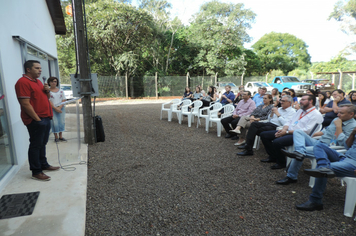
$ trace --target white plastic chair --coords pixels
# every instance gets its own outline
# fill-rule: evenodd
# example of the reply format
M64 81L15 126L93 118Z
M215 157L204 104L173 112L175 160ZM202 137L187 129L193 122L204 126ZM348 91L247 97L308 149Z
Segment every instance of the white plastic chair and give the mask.
M352 217L353 215L356 203L356 178L350 177L342 177L344 178L340 178L343 186L344 186L343 182L347 183L346 184L346 192L344 210L344 215L348 217ZM356 216L355 219L356 221Z
M259 150L261 140L259 135L256 135L255 138L253 149L254 148L257 150ZM269 121L267 120L262 120L258 122L264 123L266 123Z
M199 114L200 107L203 105L203 102L199 100L197 101L195 101L189 105L185 105L181 107L181 111L179 119L180 119L179 123L180 125L183 119L183 115L187 115L188 119L188 127L191 127L191 123L194 122L194 116L198 116ZM190 111L189 110L189 106L193 106Z
M179 103L176 103L172 105L172 110L170 112L172 113L169 115L172 120L172 114L175 113L177 114L177 118L179 123L181 123L181 119L180 119L182 111L182 108L185 106L190 105L192 104L191 100L187 100L189 99L185 100L184 100ZM179 105L181 105L180 108L179 110Z
M200 122L200 118L205 118L205 123L209 124L210 115L210 111L213 110L221 110L222 106L222 104L220 103L215 103L213 104L208 107L207 107L200 109L200 110L198 114L197 129L199 126ZM204 111L208 112L206 113L208 114L203 114Z
M170 116L170 112L172 109L173 104L180 104L181 102L181 100L179 99L174 99L169 102L163 103L161 109L160 121L161 119L162 121L162 117L163 111L167 111L168 115L168 121L171 121ZM169 105L169 107L166 107L166 105Z
M206 124L206 128L207 134L209 131L209 125L212 125L212 122L215 122L217 125L217 136L220 137L222 128L221 119L232 115L235 108L233 105L229 104L228 104L224 106L219 110L211 110L210 113L211 115L208 122ZM224 112L219 119L218 114L218 113L222 108L224 111Z

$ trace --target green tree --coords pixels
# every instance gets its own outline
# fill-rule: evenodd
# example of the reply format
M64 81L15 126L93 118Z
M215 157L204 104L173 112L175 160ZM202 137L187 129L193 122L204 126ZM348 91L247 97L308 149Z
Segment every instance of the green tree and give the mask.
M249 49L245 49L244 51L246 64L245 67L245 76L251 76L262 75L261 67L261 63L256 53L253 51Z
M338 70L345 71L355 71L356 65L356 61L353 61L347 60L343 54L339 54L328 62L319 62L313 63L312 68L311 66L310 71L314 73L321 72L338 72Z
M257 41L252 47L257 54L260 59L263 73L266 73L272 70L281 70L285 74L297 68L304 69L308 69L311 64L310 60L311 58L307 50L308 47L305 42L298 38L293 35L286 33L282 33L270 32L272 33L266 34Z
M243 9L244 5L240 3L236 4L228 3L222 3L215 0L202 5L199 12L193 16L193 19L189 27L189 32L188 36L190 43L195 45L199 50L199 52L195 58L194 63L196 68L203 68L203 71L206 70L207 74L214 74L217 72L221 75L227 74L230 75L242 74L244 72L246 63L244 58L243 49L243 42L250 42L250 38L246 31L247 29L251 28L251 23L253 23L255 17L255 13L248 9Z
M335 4L333 12L329 15L329 20L334 19L342 23L341 28L346 34L355 34L356 36L356 0L348 0L344 5L344 2L340 1ZM348 47L354 52L356 52L356 42L354 42Z

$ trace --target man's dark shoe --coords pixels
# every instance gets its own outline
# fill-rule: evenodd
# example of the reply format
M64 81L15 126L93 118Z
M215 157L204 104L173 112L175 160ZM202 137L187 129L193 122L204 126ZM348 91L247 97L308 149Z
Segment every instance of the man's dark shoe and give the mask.
M228 132L225 136L225 138L229 138L234 137L230 134Z
M325 167L320 167L322 168L312 169L305 169L304 172L305 173L311 176L319 178L323 177L330 178L334 178L336 176L334 171L330 169Z
M243 151L238 153L235 155L242 156L250 156L254 155L252 150L245 150Z
M49 166L49 167L43 169L43 171L56 171L60 169L60 167Z
M323 204L319 204L308 201L307 202L297 205L296 204L296 209L304 211L308 211L323 210Z
M283 166L277 163L275 164L272 166L271 165L271 169L282 169L286 167L285 165Z
M246 149L247 145L245 144L238 146L238 149Z
M32 179L38 180L41 181L50 181L51 179L51 177L50 177L45 174L41 172L41 173L34 175L32 175Z
M291 183L295 183L298 181L293 179L292 179L288 177L286 177L280 180L276 181L276 184L283 185L287 185Z
M281 152L287 156L291 158L293 158L299 161L303 161L305 157L306 156L298 152L294 151L295 152L290 152L284 149L281 149Z
M261 162L268 163L272 163L277 161L269 158L267 158L265 159L260 160Z
M239 138L239 137L235 135L235 136L232 137L231 140L238 140Z

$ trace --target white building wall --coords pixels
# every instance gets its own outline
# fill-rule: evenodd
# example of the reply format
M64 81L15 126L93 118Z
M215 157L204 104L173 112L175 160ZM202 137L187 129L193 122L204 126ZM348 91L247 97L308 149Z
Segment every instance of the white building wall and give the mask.
M57 53L54 26L45 0L0 0L0 50L1 66L3 70L4 81L1 81L5 96L5 104L7 105L8 113L7 115L15 151L15 163L17 163L7 175L7 176L0 181L0 191L18 170L21 165L27 160L27 154L29 142L28 139L29 138L27 130L20 117L20 107L16 97L14 86L17 81L23 74L23 66L20 48L20 43L11 36L19 36L25 39L32 44L54 57L57 58Z

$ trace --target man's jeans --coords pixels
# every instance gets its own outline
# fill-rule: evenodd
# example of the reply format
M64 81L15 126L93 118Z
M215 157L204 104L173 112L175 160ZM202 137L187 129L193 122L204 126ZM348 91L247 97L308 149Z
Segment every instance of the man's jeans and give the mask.
M356 170L356 166L355 166L349 162L350 158L345 158L345 156L330 148L325 144L319 142L315 145L314 149L314 153L317 153L316 157L317 163L317 168L321 167L325 167L329 168L334 171L337 177L356 177L354 170ZM312 193L309 198L310 201L318 204L322 204L322 196L326 188L327 178L315 178L315 183L313 188Z
M296 151L304 155L310 156L314 156L314 154L313 149L315 144L319 142L319 141L311 137L307 134L301 130L295 130L293 133L293 139L295 150ZM301 167L303 162L302 161L298 161L295 159L293 159L290 164L287 175L290 178L296 180L298 176L298 173Z
M42 169L49 167L46 156L46 145L48 141L49 137L50 128L51 128L50 118L41 118L41 121L37 121L33 120L27 127L29 133L30 139L30 143L28 153L29 165L33 175L36 175L42 172Z

